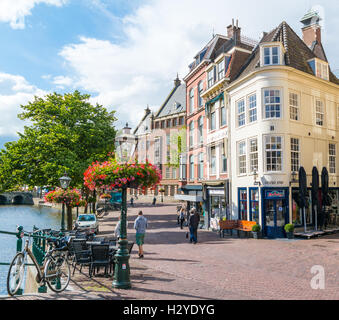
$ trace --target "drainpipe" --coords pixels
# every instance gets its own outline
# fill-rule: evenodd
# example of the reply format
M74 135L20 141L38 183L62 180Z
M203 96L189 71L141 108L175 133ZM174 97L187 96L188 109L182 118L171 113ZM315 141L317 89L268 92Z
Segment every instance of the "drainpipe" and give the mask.
M228 189L229 209L230 217L232 217L233 210L232 199L232 179L231 175L232 171L231 156L231 99L226 90L224 93L228 108L227 109L228 132L228 141L227 145L228 151L227 149L228 172L229 184Z

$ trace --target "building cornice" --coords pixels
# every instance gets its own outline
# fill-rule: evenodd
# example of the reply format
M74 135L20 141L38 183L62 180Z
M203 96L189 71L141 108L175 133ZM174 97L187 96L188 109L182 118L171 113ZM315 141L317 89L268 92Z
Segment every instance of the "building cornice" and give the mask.
M269 71L281 71L292 72L304 77L308 78L310 80L315 81L328 86L334 88L338 90L339 89L339 85L336 84L332 82L328 81L307 73L288 66L279 65L277 66L267 66L258 68L258 70L253 71L244 77L234 81L227 86L226 89L227 91L232 89L237 86L240 85L245 82L252 78L258 74Z

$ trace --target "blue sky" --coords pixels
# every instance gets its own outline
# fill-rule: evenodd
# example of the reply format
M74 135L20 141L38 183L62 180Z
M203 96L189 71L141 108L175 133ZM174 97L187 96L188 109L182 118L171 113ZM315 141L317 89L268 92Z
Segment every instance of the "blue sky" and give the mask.
M3 143L17 138L16 131L22 131L24 123L15 116L20 110L20 104L25 104L36 95L42 96L50 92L56 91L60 93L69 92L76 89L92 94L91 102L98 102L111 110L117 110L118 121L117 126L121 126L127 121L133 126L137 124L148 103L153 111L158 108L166 97L173 85L173 81L178 71L181 78L185 76L195 53L211 39L212 32L226 34L226 28L231 22L233 18L238 19L243 34L258 40L263 31L270 31L284 20L301 36L300 18L314 5L323 16L323 42L331 68L339 70L339 47L337 36L339 29L337 21L339 5L337 0L326 0L314 2L307 0L286 0L282 2L263 0L252 1L204 0L22 0L0 0L0 38L2 42L0 53L0 111L3 116L0 119L0 148Z

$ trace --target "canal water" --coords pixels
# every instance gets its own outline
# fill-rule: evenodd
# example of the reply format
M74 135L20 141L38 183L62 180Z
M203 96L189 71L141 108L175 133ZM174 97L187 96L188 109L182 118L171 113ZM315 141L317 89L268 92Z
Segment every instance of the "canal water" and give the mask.
M16 232L17 225L23 226L25 231L32 231L34 226L42 229L45 228L50 228L56 230L60 230L61 220L60 214L57 209L48 207L24 206L0 206L0 230L12 232ZM11 262L16 252L16 236L10 235L0 234L0 262ZM7 295L6 282L8 270L9 266L0 266L0 295Z

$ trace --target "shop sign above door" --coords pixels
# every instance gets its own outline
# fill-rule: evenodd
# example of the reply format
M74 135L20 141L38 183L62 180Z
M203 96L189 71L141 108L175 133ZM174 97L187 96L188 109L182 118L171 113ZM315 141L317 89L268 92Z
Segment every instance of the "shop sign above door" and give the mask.
M283 190L268 190L267 192L266 190L266 194L265 198L268 199L276 199L285 198L285 191Z

